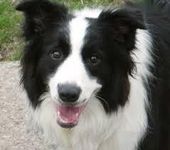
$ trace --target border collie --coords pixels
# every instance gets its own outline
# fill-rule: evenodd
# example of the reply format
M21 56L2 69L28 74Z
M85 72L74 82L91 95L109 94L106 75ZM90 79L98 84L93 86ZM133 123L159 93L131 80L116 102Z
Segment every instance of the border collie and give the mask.
M170 7L159 5L138 6L130 3L116 8L85 9L72 13L63 4L56 4L46 0L28 0L18 4L17 9L24 12L25 18L24 33L26 44L22 59L22 82L28 96L29 105L34 124L42 130L44 134L49 140L57 145L57 150L170 150Z

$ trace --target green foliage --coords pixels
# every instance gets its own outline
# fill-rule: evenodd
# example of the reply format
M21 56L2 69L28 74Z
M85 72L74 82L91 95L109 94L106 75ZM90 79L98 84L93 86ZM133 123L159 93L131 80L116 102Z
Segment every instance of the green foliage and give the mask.
M86 6L97 5L105 5L113 2L115 0L60 0L60 2L62 2L71 8L76 9L78 9ZM57 0L52 0L55 1L59 1Z
M0 53L4 60L8 59L9 60L14 58L18 59L18 56L17 58L12 55L16 55L21 48L20 35L20 31L19 27L20 27L19 23L21 19L21 17L18 12L15 11L15 8L10 0L0 0Z

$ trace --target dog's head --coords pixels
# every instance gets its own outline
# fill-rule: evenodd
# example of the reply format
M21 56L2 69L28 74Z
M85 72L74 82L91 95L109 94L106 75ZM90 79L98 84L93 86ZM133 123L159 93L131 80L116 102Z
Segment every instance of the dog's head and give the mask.
M135 34L137 28L144 28L144 24L140 12L133 8L125 8L114 10L106 10L94 12L95 15L71 14L64 5L54 4L46 0L29 0L18 5L17 9L25 13L24 35L28 44L26 47L22 61L23 82L29 98L34 108L41 104L42 100L41 97L44 93L49 92L56 106L58 122L61 126L70 127L77 124L81 113L88 102L93 100L93 97L97 97L107 112L110 112L117 109L119 106L123 106L128 99L129 89L129 84L128 75L132 74L134 64L130 54L135 46Z

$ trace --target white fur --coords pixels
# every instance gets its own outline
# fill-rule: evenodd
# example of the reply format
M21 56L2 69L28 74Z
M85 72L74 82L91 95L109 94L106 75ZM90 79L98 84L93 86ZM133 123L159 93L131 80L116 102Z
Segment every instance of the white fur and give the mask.
M82 91L78 101L80 102L86 100L88 100L94 91L101 87L97 82L97 80L95 79L91 79L88 74L83 63L81 55L81 49L83 45L85 33L88 26L88 22L84 19L80 17L77 17L70 22L69 27L70 31L71 49L71 53L65 61L59 67L54 75L50 77L50 81L49 85L52 97L54 99L57 101L58 101L58 94L57 85L60 84L68 84L66 83L75 84L82 89L80 90Z
M72 47L72 52L70 55L51 78L50 81L50 85L51 97L49 94L37 109L33 111L34 121L38 127L42 129L45 135L51 143L56 144L58 150L136 150L136 147L142 137L145 133L147 125L147 116L146 111L147 99L146 90L143 83L142 79L148 80L151 75L148 70L148 65L152 65L152 59L150 50L152 45L151 44L152 41L148 32L144 30L138 30L136 36L136 50L131 55L136 63L137 61L137 71L133 78L129 75L130 87L130 91L129 100L124 107L118 109L118 111L109 115L106 114L101 103L93 96L89 99L87 106L81 116L78 124L75 128L71 129L64 129L59 126L56 121L55 103L52 99L57 96L56 88L58 83L74 82L82 88L85 92L80 99L88 94L93 92L93 90L101 86L97 84L96 79L89 79L88 75L86 71L80 56L80 52L86 30L88 24L85 20L79 17L70 22L70 32ZM91 86L90 90L88 88Z
M86 18L86 17L89 18L98 18L102 10L103 9L98 8L100 9L92 9L86 8L80 11L75 11L75 13L74 13L77 17Z

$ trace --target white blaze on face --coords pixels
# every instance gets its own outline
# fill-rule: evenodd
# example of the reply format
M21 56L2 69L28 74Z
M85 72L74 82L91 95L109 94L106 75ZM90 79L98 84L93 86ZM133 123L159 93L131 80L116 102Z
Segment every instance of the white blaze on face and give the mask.
M71 51L69 55L65 60L58 68L55 73L51 77L49 83L50 91L52 98L55 98L55 100L58 100L58 92L57 85L60 84L64 84L68 83L71 84L75 84L79 87L81 88L81 94L78 101L80 102L84 100L88 100L96 89L100 88L100 86L97 82L97 79L91 78L86 70L85 66L82 59L81 53L85 35L88 27L88 22L86 19L79 17L72 19L69 24L70 36Z

